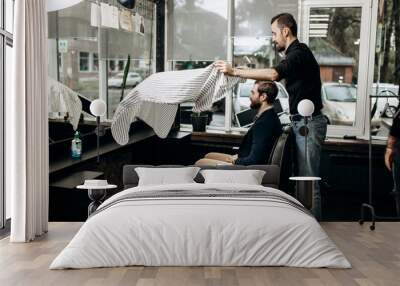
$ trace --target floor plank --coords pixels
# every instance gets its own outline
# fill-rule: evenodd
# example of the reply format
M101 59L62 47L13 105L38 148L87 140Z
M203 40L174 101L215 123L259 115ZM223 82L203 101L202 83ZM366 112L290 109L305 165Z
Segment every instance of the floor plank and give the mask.
M81 223L50 223L49 232L31 243L10 243L8 238L0 240L0 285L4 286L29 285L64 285L68 286L77 285L125 285L148 286L179 286L183 285L206 286L226 285L231 286L300 285L309 286L329 285L368 286L385 286L398 285L398 273L400 273L400 222L379 222L375 231L370 231L367 225L360 226L355 222L326 222L321 224L331 238L345 254L352 264L353 269L315 269L280 267L128 267L76 270L65 270L49 271L48 267L57 254L64 248L81 226Z

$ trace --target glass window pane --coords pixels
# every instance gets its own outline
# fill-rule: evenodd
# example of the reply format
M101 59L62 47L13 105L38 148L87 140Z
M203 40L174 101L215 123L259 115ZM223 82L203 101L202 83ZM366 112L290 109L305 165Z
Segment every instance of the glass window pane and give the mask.
M122 86L123 79L125 67L128 63L127 59L120 58L122 59L110 60L109 63L108 93L109 118L112 118L120 102L133 88L147 77L152 73L151 67L151 63L147 60L139 60L135 59L129 61L129 70L127 76L125 89L122 93L121 85Z
M98 28L91 26L91 6L94 2L84 1L72 7L48 14L49 18L49 39L57 39L59 52L58 67L60 75L60 81L75 91L91 100L99 97L99 82L100 78L99 73L101 64L105 65L108 78L108 82L103 84L111 84L107 94L108 118L112 118L114 112L121 98L120 79L129 55L131 59L127 87L123 95L127 95L130 89L152 73L152 48L154 3L150 1L136 1L135 11L118 9L132 18L131 26L127 29L123 28L121 22L118 29L101 27L100 32L100 37L98 37ZM109 4L117 7L117 2Z
M276 15L283 12L292 14L297 20L298 10L298 0L263 1L239 0L235 0L235 36L249 36L253 37L262 36L271 36L270 19Z
M339 7L335 8L311 8L309 22L309 45L315 56L320 66L322 85L322 97L324 107L322 111L327 117L330 124L341 125L354 126L355 122L356 100L358 77L359 53L361 13L361 7Z
M71 7L54 12L48 13L49 38L63 38L67 39L72 38L97 38L97 28L90 25L91 14L90 5L91 3L88 1L83 1L78 4Z
M7 32L13 33L13 29L14 11L14 0L5 0L5 28Z
M91 100L98 98L99 94L99 78L98 69L90 70L90 53L97 53L98 49L97 42L91 39L58 39L59 63L59 70L60 76L59 81L75 91Z
M205 0L201 1L193 0L176 0L172 1L168 1L168 59L175 61L213 61L217 58L226 59L227 53L227 15L228 11L227 0Z
M382 123L379 129L371 128L371 134L377 136L376 138L386 140L393 122L393 116L399 105L399 97L400 69L398 68L400 65L400 33L394 24L396 17L396 11L398 8L398 3L395 1L384 1L383 6L379 6L378 17L377 37L376 42L376 55L374 77L374 81L370 95L371 95L370 102L374 112L373 119L379 118Z
M6 45L5 62L6 63L5 70L5 82L4 80L5 87L5 94L6 98L11 96L12 88L11 84L12 80L11 75L12 77L12 65L13 67L12 60L12 49L10 46ZM6 219L10 218L11 216L11 196L10 189L6 187L6 195L5 193L6 198L6 202L5 207L6 205L6 212L5 210L6 215Z

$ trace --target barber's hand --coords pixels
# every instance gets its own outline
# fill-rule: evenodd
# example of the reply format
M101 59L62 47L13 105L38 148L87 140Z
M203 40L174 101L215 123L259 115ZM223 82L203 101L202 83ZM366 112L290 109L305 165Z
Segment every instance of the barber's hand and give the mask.
M393 153L393 149L389 148L386 148L384 159L385 160L385 164L388 170L391 171L392 167Z
M223 61L219 60L214 63L216 64L214 64L218 71L219 71L227 75L233 76L234 74L234 70L231 65Z

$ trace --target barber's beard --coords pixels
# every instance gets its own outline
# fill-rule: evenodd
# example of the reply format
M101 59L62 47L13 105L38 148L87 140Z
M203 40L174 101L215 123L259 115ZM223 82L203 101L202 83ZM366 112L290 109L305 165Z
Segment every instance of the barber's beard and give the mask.
M280 46L276 45L276 49L278 53L283 53L285 50L285 46Z
M281 53L285 51L285 46L281 46L276 43L273 43L274 49L277 51L275 52Z

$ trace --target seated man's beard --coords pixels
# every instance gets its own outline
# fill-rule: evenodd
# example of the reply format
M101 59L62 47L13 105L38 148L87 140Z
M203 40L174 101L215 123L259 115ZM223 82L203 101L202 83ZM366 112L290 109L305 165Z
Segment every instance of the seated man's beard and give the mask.
M250 108L256 110L257 110L261 107L261 103L259 102L257 102L251 101Z

